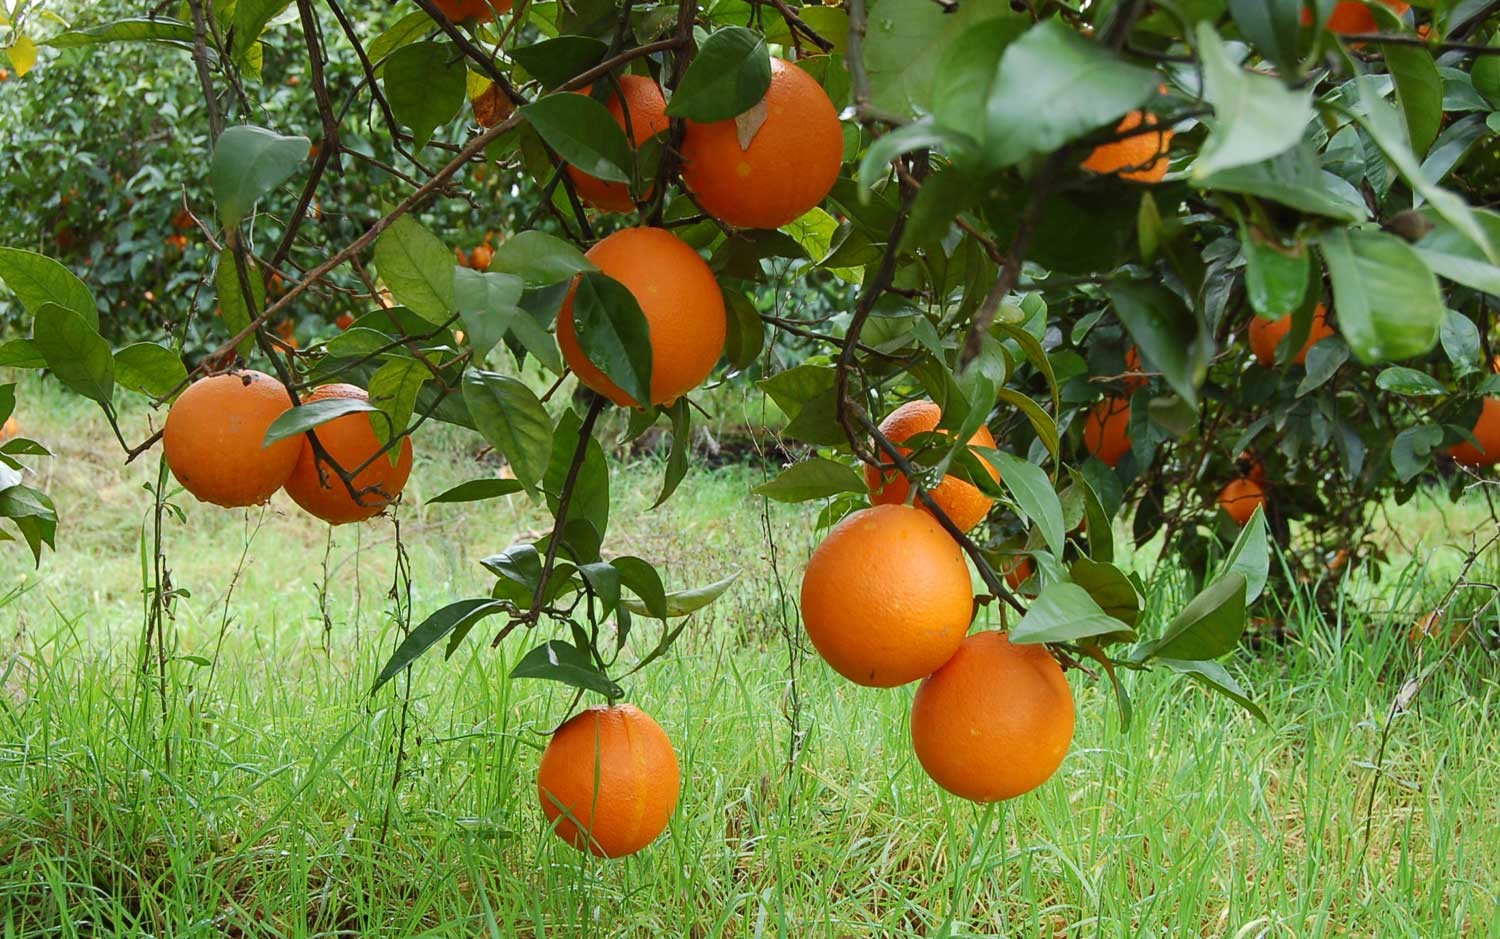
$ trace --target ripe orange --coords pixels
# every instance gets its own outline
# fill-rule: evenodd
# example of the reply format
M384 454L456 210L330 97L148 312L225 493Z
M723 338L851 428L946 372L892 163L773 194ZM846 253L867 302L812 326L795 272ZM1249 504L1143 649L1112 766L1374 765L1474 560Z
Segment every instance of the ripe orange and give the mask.
M1092 455L1111 467L1116 466L1122 457L1131 450L1132 444L1129 434L1130 408L1127 398L1110 397L1099 402L1086 416L1083 435L1086 449Z
M926 513L904 505L879 505L851 514L834 527L810 557L801 586L801 607L808 636L821 656L842 675L860 685L891 688L926 676L947 661L964 637L973 613L973 592L968 568L958 544Z
M0 428L0 443L18 436L20 432L20 426L16 417L11 414Z
M557 835L579 849L610 858L632 854L649 844L664 830L677 805L680 776L679 764L667 734L650 716L629 703L616 706L590 708L570 719L556 731L541 757L537 783L541 807Z
M336 326L341 330L347 330L353 325L355 318L352 313L345 312L338 315L335 321Z
M1482 410L1471 432L1480 445L1479 448L1465 439L1451 448L1449 452L1455 461L1464 466L1475 467L1490 466L1500 462L1500 398L1486 397L1482 403Z
M1341 0L1334 8L1326 24L1326 28L1333 33L1342 35L1379 32L1379 27L1373 13L1367 4L1358 0ZM1379 0L1399 16L1404 16L1410 8L1410 4L1399 0ZM1302 26L1312 26L1312 11L1304 6L1301 16Z
M1071 689L1058 663L1042 645L1012 645L1006 633L993 631L968 636L948 662L921 683L912 702L911 731L914 750L926 773L946 791L975 802L993 802L1021 795L1041 785L1058 769L1071 744L1075 718Z
M763 99L764 121L754 132L747 147L741 147L741 125L752 130L756 109L733 119L704 124L688 121L683 144L683 181L707 213L732 226L775 229L796 219L820 203L836 182L842 161L843 137L837 113L825 90L809 74L792 64L773 57L771 84Z
M619 91L611 93L605 105L622 131L627 127L625 119L628 109L629 123L628 137L634 147L658 133L667 130L670 122L666 114L666 103L660 88L654 80L643 76L623 75L618 78ZM580 197L589 204L601 210L627 213L635 208L626 184L601 180L569 165L567 170ZM593 86L584 86L577 92L588 96ZM648 191L641 198L651 198ZM624 102L622 106L620 92L623 92Z
M381 447L371 422L371 415L363 412L343 415L316 427L313 432L328 455L345 471L353 471L368 460L370 464L354 476L353 486L362 495L358 503L332 468L317 461L309 439L304 436L295 467L284 484L287 494L307 512L332 524L339 524L367 519L379 513L400 494L410 473L413 457L410 437L402 438L397 465L393 466L386 452L370 460ZM302 400L304 404L324 399L345 397L366 399L366 392L354 385L340 383L320 386Z
M1116 127L1116 134L1125 134L1144 125L1145 129L1114 142L1103 144L1096 148L1082 164L1083 168L1101 174L1117 174L1124 179L1153 184L1161 181L1168 171L1170 162L1168 153L1173 136L1172 129L1155 130L1157 118L1148 112L1137 110L1126 115Z
M487 245L482 244L475 247L469 255L469 266L475 271L487 271L493 258L493 249Z
M1277 348L1291 329L1293 323L1292 314L1273 321L1259 316L1252 316L1248 332L1249 344L1254 355L1262 366L1268 368L1273 367ZM1307 340L1302 347L1290 361L1295 364L1303 364L1312 345L1323 339L1336 334L1334 329L1326 323L1326 307L1320 303L1315 309Z
M452 22L457 23L471 19L486 21L492 19L496 13L508 12L512 5L512 0L434 0L434 5Z
M258 371L244 370L198 379L172 403L163 431L164 456L176 480L199 500L225 507L239 507L265 503L287 480L297 462L301 442L288 438L263 447L267 428L292 405L286 389L276 378Z
M1141 374L1144 370L1138 347L1132 345L1127 351L1125 357L1125 370L1127 374L1123 380L1123 385L1128 394L1149 384L1149 379L1146 375Z
M971 483L952 475L946 475L930 493L931 497L960 530L967 531L984 519L994 502ZM931 400L916 400L900 406L883 420L879 429L891 442L899 444L916 434L934 431L941 418L941 409ZM873 504L902 504L907 501L910 487L908 478L898 470L881 471L877 466L865 465L865 476ZM997 445L988 427L982 426L969 439L969 445L992 448ZM999 480L998 471L981 456L980 460L993 479ZM914 503L919 508L926 510L925 505ZM901 448L904 455L911 451Z
M1217 499L1217 503L1239 526L1243 526L1250 520L1256 508L1265 506L1265 494L1261 485L1251 478L1238 478L1231 481L1224 486Z
M651 404L667 404L704 382L722 353L727 327L722 295L711 270L694 249L663 229L645 227L622 229L599 241L585 256L605 274L622 283L635 296L649 324L652 353ZM578 342L573 321L574 283L559 313L556 333L562 355L581 383L624 407L639 405L588 360Z
M1013 590L1018 591L1026 581L1030 579L1033 573L1033 565L1029 557L1021 556L1006 567L1003 572L1006 583Z

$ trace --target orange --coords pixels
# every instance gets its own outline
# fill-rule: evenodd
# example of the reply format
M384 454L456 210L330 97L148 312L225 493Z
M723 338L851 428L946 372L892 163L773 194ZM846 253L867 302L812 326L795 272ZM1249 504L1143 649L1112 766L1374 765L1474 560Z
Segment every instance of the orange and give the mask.
M627 112L629 117L628 136L633 146L637 147L654 135L669 129L669 119L666 114L666 103L660 88L654 80L643 76L623 75L618 78L619 89L609 95L606 106L620 129L625 130ZM579 196L590 205L605 211L627 212L636 206L625 183L603 181L569 165L567 169ZM584 86L577 92L588 96L593 86ZM650 199L649 191L641 198ZM621 91L625 100L622 106Z
M1018 591L1026 581L1030 579L1033 573L1033 565L1029 557L1021 556L1013 561L1003 572L1005 580L1010 589Z
M1236 524L1243 526L1250 520L1256 508L1265 506L1265 494L1261 485L1251 478L1240 478L1231 481L1225 485L1218 496L1217 503Z
M1373 13L1367 4L1358 0L1342 0L1334 8L1326 24L1326 28L1333 33L1342 35L1379 32L1379 28ZM1399 16L1404 16L1410 8L1410 4L1399 0L1379 0ZM1309 27L1312 23L1312 11L1304 6L1301 16L1302 25Z
M366 519L379 513L401 493L411 470L413 455L410 437L402 438L397 465L392 466L388 452L375 456L381 447L372 425L370 413L358 412L343 415L312 429L326 453L345 471L353 471L369 460L369 465L356 474L352 484L361 497L356 501L349 488L331 467L317 461L309 439L303 439L295 467L285 484L286 493L307 512L334 525ZM353 385L340 383L320 386L303 399L303 404L331 398L368 398L365 391Z
M1126 115L1116 127L1116 133L1122 135L1144 125L1147 129L1097 147L1082 164L1083 168L1101 174L1118 174L1121 178L1146 183L1159 183L1169 170L1168 152L1173 136L1172 129L1150 130L1158 125L1156 117L1148 112L1137 110Z
M1125 367L1126 375L1123 380L1123 385L1127 392L1133 392L1149 384L1149 377L1143 373L1144 369L1138 348L1132 345L1127 351L1125 357Z
M927 774L946 791L975 802L993 802L1021 795L1041 785L1058 769L1071 744L1075 718L1071 689L1057 661L1042 645L1012 645L1004 632L989 631L967 637L949 662L921 683L912 702L911 731L914 751Z
M353 324L355 319L352 313L346 312L339 315L336 319L335 323L340 330L348 330Z
M267 447L262 444L270 424L293 405L285 387L275 378L258 371L245 370L198 379L172 403L163 431L164 456L176 480L199 500L225 507L239 507L265 503L287 480L297 462L301 443L294 438L280 440Z
M512 0L434 0L434 5L452 22L457 23L472 19L484 21L492 19L497 12L501 13L508 12L512 5Z
M679 765L668 735L651 717L631 704L591 707L567 721L553 735L541 758L537 783L542 810L557 835L580 850L611 858L632 854L649 844L665 829L677 804L680 781Z
M1252 451L1247 450L1241 453L1236 459L1236 464L1244 476L1264 487L1267 480L1263 463Z
M816 650L836 671L860 685L891 688L926 676L947 661L964 637L973 613L973 591L968 568L958 545L929 514L905 505L878 505L849 515L831 530L809 559L801 587L801 607L806 631Z
M667 404L704 382L722 353L727 327L722 294L710 269L695 250L662 228L627 228L608 235L587 252L587 258L605 274L622 283L635 296L649 324L652 355L651 404ZM624 407L638 404L587 359L577 339L572 316L576 282L559 311L556 334L563 357L581 383Z
M1292 328L1293 321L1292 314L1273 321L1257 315L1252 317L1248 333L1250 347L1260 364L1268 369L1274 366L1277 347ZM1315 309L1307 339L1303 346L1290 361L1295 364L1303 364L1312 345L1325 338L1335 335L1335 331L1326 323L1326 308L1321 303Z
M1475 467L1490 466L1500 462L1500 398L1486 397L1482 403L1482 410L1471 432L1479 447L1465 440L1450 448L1449 453L1455 461L1464 466Z
M764 121L742 148L741 129L752 130L757 108L734 119L702 124L688 120L684 138L682 180L705 211L723 222L742 227L774 229L791 222L822 202L836 182L842 161L843 137L837 113L825 90L810 75L789 62L771 58L771 84L763 99Z
M1089 453L1111 467L1115 467L1123 456L1130 451L1132 444L1129 434L1130 408L1128 401L1123 398L1111 397L1100 401L1086 416L1083 435L1085 446Z
M11 414L0 428L0 442L19 436L20 430L19 422L15 416Z
M961 531L968 531L984 519L994 502L969 481L947 474L929 494L948 517ZM893 443L899 444L916 434L935 431L941 418L941 409L931 400L916 400L900 406L883 420L878 429ZM907 501L910 487L908 478L898 470L882 470L875 466L865 465L865 476L873 504L902 504ZM993 448L997 445L988 428L982 425L969 439L970 446ZM999 480L998 471L981 455L980 460L993 480ZM926 510L925 504L913 503L919 508ZM904 455L911 451L901 448Z

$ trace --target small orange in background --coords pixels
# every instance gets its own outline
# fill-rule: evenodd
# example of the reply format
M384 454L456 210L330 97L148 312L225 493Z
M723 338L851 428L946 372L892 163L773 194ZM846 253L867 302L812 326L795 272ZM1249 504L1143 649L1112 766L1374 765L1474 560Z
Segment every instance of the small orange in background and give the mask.
M625 131L627 112L629 119L628 139L633 147L637 147L654 135L668 129L669 119L666 114L666 103L659 84L647 76L622 75L618 77L619 91L612 91L604 103L618 126ZM604 181L581 171L569 164L567 171L579 196L588 204L605 211L616 212L631 212L635 206L626 183ZM579 89L577 93L587 95L593 90L591 85ZM651 192L642 195L643 200L651 198Z
M911 707L912 746L926 773L945 790L971 801L986 803L1013 798L1037 788L1056 772L1072 743L1075 719L1072 691L1060 666L1044 646L1011 644L1006 633L990 631L967 637L949 661L919 685Z
M179 233L166 236L165 241L169 246L174 248L179 251L184 251L188 243L186 236Z
M332 524L340 524L367 519L379 513L399 496L411 471L413 454L410 436L401 439L397 463L393 467L388 453L380 453L381 445L372 425L370 413L358 412L343 415L314 428L313 432L327 454L347 473L368 462L354 477L353 485L361 500L357 502L344 482L332 468L317 460L309 438L304 434L296 464L285 484L286 493L300 506L311 514ZM368 399L367 393L354 385L339 383L320 386L303 399L303 404L334 398Z
M1004 568L1003 575L1008 586L1015 591L1019 591L1026 581L1030 579L1034 572L1034 567L1029 557L1021 556Z
M493 258L493 249L486 245L482 244L475 247L469 255L469 264L475 271L487 271Z
M1479 447L1465 439L1449 449L1450 456L1459 464L1473 468L1490 466L1500 463L1500 398L1486 397L1482 403L1482 410L1471 432Z
M1217 504L1238 526L1244 526L1253 515L1256 509L1265 506L1265 494L1261 485L1249 478L1240 478L1231 481L1224 486L1217 499Z
M285 387L276 378L258 371L246 370L201 378L188 387L171 405L163 431L164 456L175 479L199 500L225 507L240 507L264 503L287 480L297 462L301 444L297 439L285 439L264 447L264 437L272 422L293 405Z
M1126 374L1123 380L1123 384L1127 393L1131 393L1149 384L1149 377L1143 373L1144 369L1138 347L1133 345L1127 349L1125 357L1125 370Z
M1168 153L1173 136L1171 128L1157 129L1157 118L1149 112L1137 110L1126 115L1116 127L1117 135L1128 135L1117 141L1103 144L1096 148L1082 164L1083 168L1099 174L1117 174L1124 179L1151 184L1162 182L1171 164ZM1138 133L1129 133L1142 127Z
M6 420L0 427L0 443L19 436L20 432L20 426L16 416L12 414Z
M1245 450L1236 459L1236 463L1243 476L1265 487L1267 481L1263 463L1253 451Z
M469 255L460 247L455 246L453 249L458 266L463 267L469 267Z
M355 318L352 313L345 312L338 315L335 321L336 326L341 330L347 330L353 325Z
M1329 31L1340 35L1373 33L1379 31L1379 26L1368 4L1359 0L1342 0L1335 5L1325 26ZM1404 16L1410 9L1410 4L1401 0L1378 0L1385 6L1390 9L1398 16ZM1304 7L1301 16L1302 26L1309 26L1313 24L1311 8Z
M719 220L737 227L773 229L791 222L822 202L837 180L842 161L843 135L836 109L825 91L811 75L787 61L771 58L771 83L761 103L737 118L709 123L687 122L682 151L684 163L681 178L703 209ZM751 136L741 132L750 129L763 106L764 120ZM743 136L749 136L748 145L742 145Z
M652 360L650 388L652 404L668 404L702 384L722 354L727 328L722 292L709 267L694 249L663 228L625 228L600 240L585 255L603 273L623 284L637 300L648 323ZM577 280L561 306L555 332L563 358L582 384L611 399L617 405L634 407L639 405L589 360L578 341L572 313Z
M540 760L537 783L542 810L556 834L576 848L613 859L634 853L651 843L666 827L677 805L681 771L669 737L656 721L631 703L590 708L570 719L554 733Z
M1466 620L1453 627L1446 626L1443 621L1444 613L1434 609L1412 625L1408 633L1408 640L1415 645L1428 640L1439 639L1446 640L1449 646L1457 646L1467 635L1472 621Z
M186 208L177 212L173 217L171 221L173 226L179 229L186 230L191 229L194 225L193 217Z
M1123 456L1131 450L1132 444L1129 434L1130 406L1125 398L1111 397L1103 400L1090 410L1085 419L1083 436L1086 450L1092 455L1111 467L1115 467Z
M1271 368L1275 363L1276 351L1283 339L1292 330L1293 316L1289 314L1273 321L1257 315L1252 316L1248 332L1249 346L1262 367ZM1290 361L1295 364L1304 364L1308 352L1314 344L1337 333L1326 321L1326 307L1320 303L1315 309L1306 342Z
M512 0L434 0L434 4L442 14L452 22L457 23L472 19L480 21L487 21L494 18L495 14L508 12L512 7Z
M926 676L946 662L962 641L973 615L973 590L969 570L959 546L929 514L905 505L878 505L849 515L832 529L810 557L801 585L801 609L807 634L817 651L836 671L857 684L875 687L894 687Z
M993 500L986 496L973 484L956 476L946 475L928 494L960 530L967 532L984 519L993 504ZM941 408L930 400L918 400L903 404L886 417L879 426L881 433L893 443L900 444L917 434L935 431L941 418ZM865 476L873 504L904 504L910 492L910 481L897 469L883 471L875 466L865 465ZM968 441L971 446L993 448L997 445L987 426L981 426ZM998 471L981 455L980 460L992 479L999 480ZM926 511L926 506L914 501L915 506ZM903 456L911 452L903 447Z

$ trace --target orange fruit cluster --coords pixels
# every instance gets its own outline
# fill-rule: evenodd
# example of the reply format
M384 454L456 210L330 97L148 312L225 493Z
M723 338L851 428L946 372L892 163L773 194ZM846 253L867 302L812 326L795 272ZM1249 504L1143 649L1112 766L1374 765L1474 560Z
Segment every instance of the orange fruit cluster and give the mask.
M1071 690L1056 660L1042 646L1012 645L1004 632L967 634L975 609L971 577L961 549L929 513L901 503L885 503L852 513L833 527L812 554L803 577L800 604L807 635L822 658L844 677L859 685L886 688L921 680L911 709L910 728L913 749L926 773L943 788L970 801L991 802L1021 795L1044 783L1059 767L1072 739L1074 718ZM1029 576L1030 562L1023 559L1005 573L1013 585Z
M332 469L316 459L308 436L285 438L265 446L264 438L272 423L293 405L285 386L272 376L254 370L240 370L203 378L190 385L172 404L163 431L164 454L174 478L199 500L228 508L264 504L277 489L283 488L297 504L318 518L336 524L365 519L379 513L400 495L412 467L412 445L409 437L402 439L395 465L381 450L368 413L348 413L318 426L313 432L326 453L346 471L360 470L351 479L358 499ZM366 398L366 392L354 385L336 384L319 387L303 399L303 403L339 397Z

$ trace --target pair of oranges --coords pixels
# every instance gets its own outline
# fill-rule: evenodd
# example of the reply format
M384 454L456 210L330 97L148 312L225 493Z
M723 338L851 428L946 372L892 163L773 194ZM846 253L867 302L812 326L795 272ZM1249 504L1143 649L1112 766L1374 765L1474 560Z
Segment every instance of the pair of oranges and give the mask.
M413 458L410 438L402 438L395 464L383 454L368 413L348 413L318 426L313 431L325 452L346 471L359 470L352 479L353 492L331 468L319 462L306 435L281 439L267 446L263 441L271 424L292 406L286 387L274 377L255 370L241 370L199 379L186 389L171 406L163 431L164 456L176 480L201 501L229 508L261 504L282 487L296 503L311 514L335 525L362 520L379 513L401 493L410 472ZM302 404L336 398L367 399L365 390L343 383L320 386L304 398Z
M873 507L852 513L832 528L810 557L802 582L801 609L807 635L822 658L844 677L860 685L887 688L922 680L911 705L910 731L913 749L927 774L947 791L976 802L991 802L1018 796L1039 786L1057 770L1071 743L1075 719L1071 690L1056 660L1041 646L1011 644L1005 632L967 633L976 609L970 572L959 545L926 509L905 504L911 483L898 471L872 466L866 471ZM983 519L993 502L970 482L948 475L928 495L959 529L966 530ZM942 413L933 402L919 400L896 410L881 425L882 434L898 445L914 435L936 431ZM993 448L996 442L983 427L969 441L970 446Z

